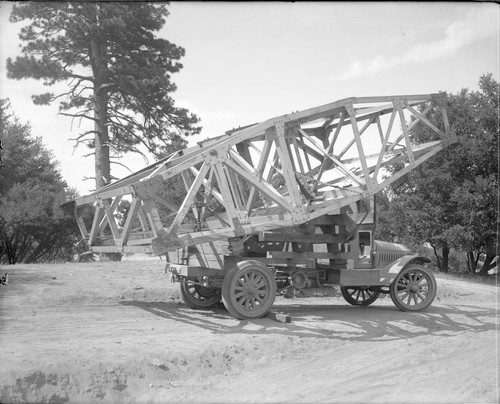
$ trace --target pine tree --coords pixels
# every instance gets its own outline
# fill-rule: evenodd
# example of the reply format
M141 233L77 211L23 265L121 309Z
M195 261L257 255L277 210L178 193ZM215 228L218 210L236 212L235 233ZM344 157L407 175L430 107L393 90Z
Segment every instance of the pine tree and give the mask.
M144 149L157 157L186 146L185 136L198 133L201 128L197 126L199 119L184 108L176 107L171 94L177 89L170 77L184 66L178 61L185 55L185 49L155 35L165 24L168 13L166 3L132 2L21 2L13 5L10 22L28 21L29 25L22 28L19 37L23 44L21 57L7 60L8 77L14 79L32 78L42 80L44 85L51 86L59 82L68 82L68 90L57 94L47 92L31 96L35 104L44 105L58 100L60 114L87 121L91 124L75 138L76 144L86 144L95 156L96 187L102 187L111 180L111 164L113 159L127 152L143 153Z

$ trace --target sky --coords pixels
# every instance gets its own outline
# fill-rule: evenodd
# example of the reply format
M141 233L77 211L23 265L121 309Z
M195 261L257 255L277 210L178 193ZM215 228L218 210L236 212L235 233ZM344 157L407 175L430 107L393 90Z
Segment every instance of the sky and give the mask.
M477 90L480 75L491 73L498 82L500 73L500 6L491 2L220 2L171 2L165 26L157 35L185 48L186 54L182 61L184 68L172 78L178 88L173 96L178 106L187 108L201 118L202 134L189 140L192 145L198 140L220 135L233 128L266 120L273 117L351 97L424 94L442 91L456 93L462 89ZM41 136L45 145L52 150L66 182L84 195L94 188L94 180L83 180L94 175L94 157L83 157L90 151L82 146L75 150L72 140L82 129L70 118L58 115L58 106L34 106L31 96L48 90L37 80L11 80L6 77L6 58L20 55L18 32L26 23L14 24L8 21L12 2L0 1L0 98L9 98L13 111L22 122L30 122L33 135ZM138 155L127 154L119 161L134 171L144 168L146 161ZM119 178L130 173L121 167L112 167L112 174Z

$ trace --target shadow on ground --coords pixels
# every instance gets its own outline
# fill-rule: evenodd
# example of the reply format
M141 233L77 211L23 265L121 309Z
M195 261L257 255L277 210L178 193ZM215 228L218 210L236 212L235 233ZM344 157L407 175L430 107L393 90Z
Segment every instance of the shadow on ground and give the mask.
M137 301L122 301L121 305L135 307L167 320L178 321L208 330L214 333L263 334L285 334L290 336L324 338L329 339L362 341L408 339L426 335L455 336L462 333L475 332L479 333L495 330L495 309L470 305L452 306L445 305L433 306L422 312L402 312L392 306L382 306L358 307L339 304L286 304L273 307L279 312L291 314L292 323L281 323L266 317L253 320L236 320L222 306L209 310L194 310L172 303Z

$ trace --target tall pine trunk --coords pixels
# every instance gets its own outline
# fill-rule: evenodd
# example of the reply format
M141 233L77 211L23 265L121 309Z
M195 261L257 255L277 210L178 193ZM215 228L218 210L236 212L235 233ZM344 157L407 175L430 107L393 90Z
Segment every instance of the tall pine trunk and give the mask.
M109 139L107 124L107 96L106 92L99 92L98 90L94 90L95 101L95 110L94 115L95 119L95 123L94 127L95 131L95 171L96 187L100 188L109 183L111 179L110 172L110 152L108 143Z
M90 40L90 56L93 73L95 79L93 92L94 100L94 120L95 142L95 173L96 187L99 189L111 181L110 170L110 161L109 138L107 123L108 92L103 86L106 82L107 74L107 47L106 42L98 38Z

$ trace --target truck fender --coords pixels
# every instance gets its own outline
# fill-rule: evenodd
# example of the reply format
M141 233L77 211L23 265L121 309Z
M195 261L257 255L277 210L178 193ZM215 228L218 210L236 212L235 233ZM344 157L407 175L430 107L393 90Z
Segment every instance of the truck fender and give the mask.
M380 282L385 285L390 285L402 270L408 266L414 264L423 265L427 263L432 261L428 258L417 255L408 255L400 258L387 265L380 270Z

